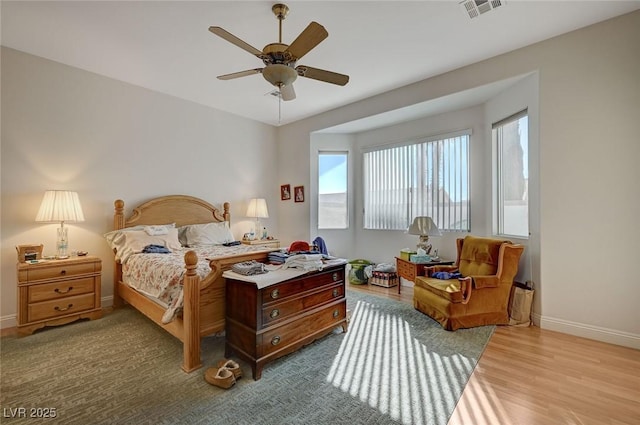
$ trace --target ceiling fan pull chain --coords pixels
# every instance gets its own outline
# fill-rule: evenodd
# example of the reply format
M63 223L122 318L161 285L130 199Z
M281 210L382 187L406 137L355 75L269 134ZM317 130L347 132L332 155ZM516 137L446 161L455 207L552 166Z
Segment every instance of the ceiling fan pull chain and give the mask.
M282 94L281 90L282 86L279 87L278 106L278 124L281 124L281 110L282 98Z

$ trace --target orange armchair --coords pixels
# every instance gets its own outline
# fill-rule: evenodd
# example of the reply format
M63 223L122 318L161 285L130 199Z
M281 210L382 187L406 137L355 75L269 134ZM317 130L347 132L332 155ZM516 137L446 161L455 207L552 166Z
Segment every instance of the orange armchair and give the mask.
M413 300L414 307L437 321L447 330L453 330L493 324L509 324L508 303L513 280L518 270L519 261L525 246L502 240L469 236L463 239L457 239L457 260L454 266L443 266L425 267L425 276L416 277ZM450 272L460 272L460 277L446 280L433 277L434 273L439 271Z

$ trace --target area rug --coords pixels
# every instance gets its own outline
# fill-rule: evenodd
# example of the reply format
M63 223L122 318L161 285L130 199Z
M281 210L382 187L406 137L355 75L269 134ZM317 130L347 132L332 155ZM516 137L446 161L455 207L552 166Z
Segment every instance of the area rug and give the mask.
M210 385L203 378L204 371L224 356L224 336L205 338L202 347L204 368L188 375L180 370L182 344L132 308L118 309L99 320L82 322L44 330L24 338L4 337L0 340L0 396L3 424L43 423L54 424L306 424L446 424L494 328L490 326L453 332L444 331L436 322L401 302L348 290L349 332L335 332L298 351L265 366L261 380L253 381L248 363L240 362L245 375L232 388L225 390ZM44 419L34 417L46 412L56 417Z

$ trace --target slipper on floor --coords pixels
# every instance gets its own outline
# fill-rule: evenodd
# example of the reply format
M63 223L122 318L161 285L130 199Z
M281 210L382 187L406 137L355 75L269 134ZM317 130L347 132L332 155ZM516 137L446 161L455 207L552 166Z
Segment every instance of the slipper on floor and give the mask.
M205 380L209 383L213 385L217 386L221 388L227 389L234 385L236 381L233 372L225 368L220 368L212 367L207 369L205 373Z
M218 369L219 368L224 368L232 372L236 380L242 377L242 371L239 364L233 360L222 359L217 364Z

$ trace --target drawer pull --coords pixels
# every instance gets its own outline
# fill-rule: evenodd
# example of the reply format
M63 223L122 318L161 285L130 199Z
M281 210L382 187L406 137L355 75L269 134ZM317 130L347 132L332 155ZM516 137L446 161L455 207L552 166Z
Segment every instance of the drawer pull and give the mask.
M333 315L334 318L338 318L339 314L340 314L339 311L340 310L334 310Z
M281 340L281 337L276 335L272 338L271 343L274 347L275 346L279 344Z
M279 296L279 290L277 289L273 289L275 290L272 290L270 295L272 299L277 299Z
M338 280L338 273L336 272L334 272L332 276L334 282Z
M275 309L271 311L270 316L271 318L275 318L279 316L279 310L277 309Z
M332 297L337 297L339 295L339 291L336 287L336 289L333 289L332 295L334 296Z
M61 312L66 311L73 307L73 304L67 304L69 305L65 308L61 308L57 306L54 307L55 310Z
M55 292L59 294L64 294L68 293L73 290L73 287L71 285L66 291L64 290L60 290L59 288L55 288L54 291Z
M66 269L65 271L64 269L60 271L60 274L64 276L65 274L66 276Z

